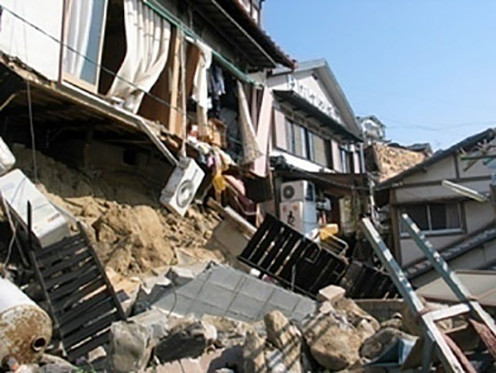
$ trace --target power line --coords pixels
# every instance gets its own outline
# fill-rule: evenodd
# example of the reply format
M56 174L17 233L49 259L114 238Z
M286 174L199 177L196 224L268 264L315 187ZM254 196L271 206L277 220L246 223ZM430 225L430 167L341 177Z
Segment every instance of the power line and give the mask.
M381 117L386 120L392 122L426 130L439 131L450 129L458 128L473 125L487 125L496 124L496 120L483 122L477 122L451 123L444 123L430 124L436 126L441 126L436 128L420 124L410 122L406 121L393 119L385 117ZM386 124L386 128L405 128L401 127L387 126Z

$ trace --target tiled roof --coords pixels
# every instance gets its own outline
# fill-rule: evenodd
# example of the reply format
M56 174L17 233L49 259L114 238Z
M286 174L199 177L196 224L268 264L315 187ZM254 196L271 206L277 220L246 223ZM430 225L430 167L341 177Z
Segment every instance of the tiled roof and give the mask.
M211 21L219 30L230 37L232 42L238 46L250 60L250 63L255 66L275 68L279 63L292 69L295 67L295 61L289 57L245 10L237 1L231 0L193 0L200 14Z
M467 237L462 241L439 251L440 255L448 262L474 249L476 249L486 243L496 239L496 225L492 225L487 228L477 232ZM413 264L404 269L409 278L416 278L432 269L432 265L428 259L426 259Z

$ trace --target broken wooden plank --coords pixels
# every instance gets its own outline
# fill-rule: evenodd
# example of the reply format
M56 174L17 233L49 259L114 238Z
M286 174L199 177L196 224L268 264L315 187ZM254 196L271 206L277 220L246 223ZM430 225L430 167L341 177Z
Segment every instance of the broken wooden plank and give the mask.
M494 321L490 315L482 308L479 303L473 301L473 297L469 291L441 255L437 252L429 241L425 237L419 228L407 214L402 214L402 218L406 226L408 232L417 245L428 259L459 300L469 305L473 313L488 326L492 333L496 336L496 326Z
M369 218L363 218L361 222L364 234L369 241L380 260L389 273L393 282L397 287L404 300L408 305L414 314L420 316L420 320L423 328L422 329L426 339L426 344L424 347L423 370L427 372L430 365L432 349L429 345L434 344L436 352L446 371L453 372L464 372L463 367L447 343L444 336L438 328L433 320L425 316L425 307L413 289L405 274L397 262L373 225Z

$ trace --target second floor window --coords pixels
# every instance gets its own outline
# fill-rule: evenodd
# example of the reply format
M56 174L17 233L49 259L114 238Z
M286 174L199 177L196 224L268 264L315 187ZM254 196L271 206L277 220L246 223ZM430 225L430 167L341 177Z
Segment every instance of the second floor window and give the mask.
M400 214L407 213L411 218L423 232L432 233L450 233L463 231L462 230L461 208L459 203L429 203L427 204L420 204L402 207L400 210ZM406 229L400 216L400 225L401 233L407 233Z
M327 144L326 140L302 126L286 118L286 137L287 151L290 153L318 164L325 167L328 166Z
M340 146L340 155L342 167L342 172L345 173L352 173L354 172L353 161L353 152L351 151L346 147L342 146L341 148Z

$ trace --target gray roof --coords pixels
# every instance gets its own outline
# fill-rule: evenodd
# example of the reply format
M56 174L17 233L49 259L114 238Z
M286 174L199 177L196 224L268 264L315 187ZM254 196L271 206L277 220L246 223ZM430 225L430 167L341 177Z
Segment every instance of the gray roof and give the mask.
M361 138L361 129L357 122L356 117L344 93L330 67L326 59L322 58L297 63L297 67L293 70L286 67L280 66L272 71L273 76L296 73L312 70L316 71L323 82L328 89L332 99L336 105L342 117L344 122L348 128L356 137Z
M484 229L466 237L462 241L455 244L444 249L439 250L440 255L448 262L470 251L478 248L486 243L496 239L496 225L493 223ZM427 259L415 263L404 269L408 277L412 279L416 278L428 272L433 269L431 262Z

